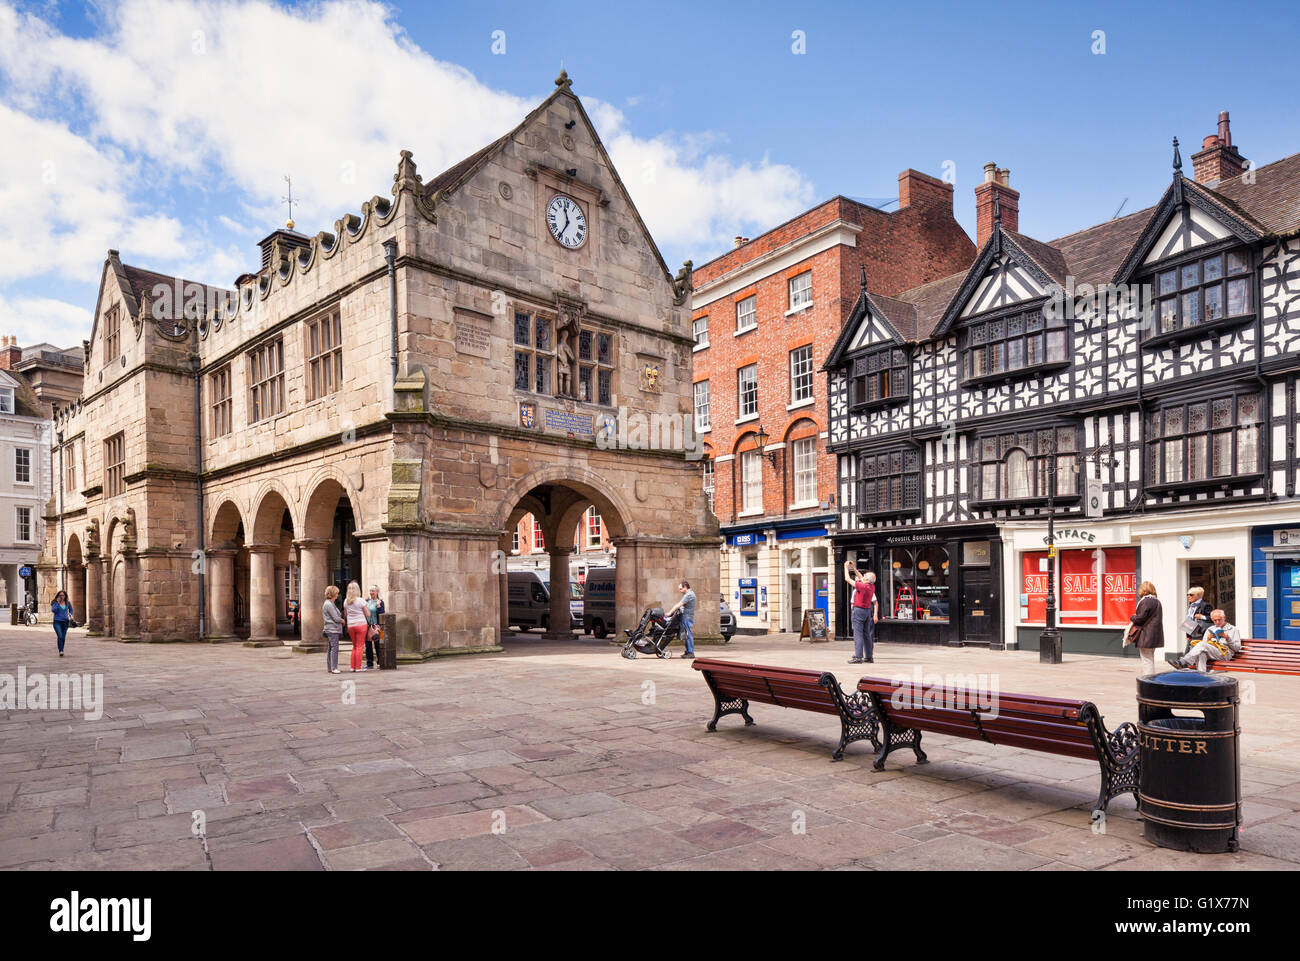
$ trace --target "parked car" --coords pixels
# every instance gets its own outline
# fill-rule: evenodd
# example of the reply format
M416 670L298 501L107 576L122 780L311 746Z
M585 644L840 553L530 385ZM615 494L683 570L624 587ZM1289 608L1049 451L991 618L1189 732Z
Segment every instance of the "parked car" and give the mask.
M720 626L720 630L725 642L729 643L735 633L736 628L735 623L735 619L727 601L724 596L720 598L719 616Z

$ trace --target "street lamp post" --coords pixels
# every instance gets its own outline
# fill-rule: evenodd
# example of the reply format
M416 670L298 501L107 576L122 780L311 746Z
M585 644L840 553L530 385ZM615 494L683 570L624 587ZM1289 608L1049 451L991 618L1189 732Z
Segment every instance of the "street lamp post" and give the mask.
M1062 663L1062 640L1057 625L1057 613L1055 584L1056 550L1054 542L1054 498L1056 486L1057 461L1055 431L1053 431L1048 466L1048 579L1045 618L1045 627L1040 636L1039 650L1040 663L1057 664Z

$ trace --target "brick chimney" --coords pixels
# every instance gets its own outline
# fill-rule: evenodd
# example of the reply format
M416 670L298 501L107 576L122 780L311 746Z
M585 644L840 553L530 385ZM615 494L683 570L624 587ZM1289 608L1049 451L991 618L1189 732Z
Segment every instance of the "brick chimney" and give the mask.
M1192 156L1195 182L1213 187L1223 180L1240 175L1246 168L1247 162L1232 144L1229 123L1229 115L1227 111L1221 111L1218 116L1217 133L1204 137L1202 150Z
M1009 184L1009 169L998 168L995 163L986 163L984 181L975 188L977 211L977 230L976 247L981 250L992 234L994 222L994 197L998 199L1002 225L1009 230L1018 231L1018 207L1019 191L1012 189Z
M22 360L22 349L17 346L17 339L13 336L6 336L0 339L0 369L10 370Z
M909 168L898 175L899 193L899 210L915 205L930 205L941 207L949 213L953 211L953 186L939 179Z

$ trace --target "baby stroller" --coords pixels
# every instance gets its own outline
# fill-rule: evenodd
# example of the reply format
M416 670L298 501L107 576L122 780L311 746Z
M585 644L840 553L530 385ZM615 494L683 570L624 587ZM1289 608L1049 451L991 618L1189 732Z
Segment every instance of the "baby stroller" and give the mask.
M629 638L622 652L622 656L629 659L635 659L638 652L667 659L671 656L667 649L668 644L680 635L681 611L675 611L670 618L665 619L662 608L646 608L640 623L634 630L624 630Z

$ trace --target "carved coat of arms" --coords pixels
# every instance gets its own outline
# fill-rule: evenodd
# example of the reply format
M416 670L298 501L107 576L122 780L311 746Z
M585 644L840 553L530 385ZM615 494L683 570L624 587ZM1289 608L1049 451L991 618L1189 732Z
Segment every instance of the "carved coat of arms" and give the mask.
M536 425L536 405L532 403L520 403L520 420L521 426L527 429L533 429Z
M641 389L646 391L659 392L660 365L657 363L650 363L648 362L643 364L641 372Z

